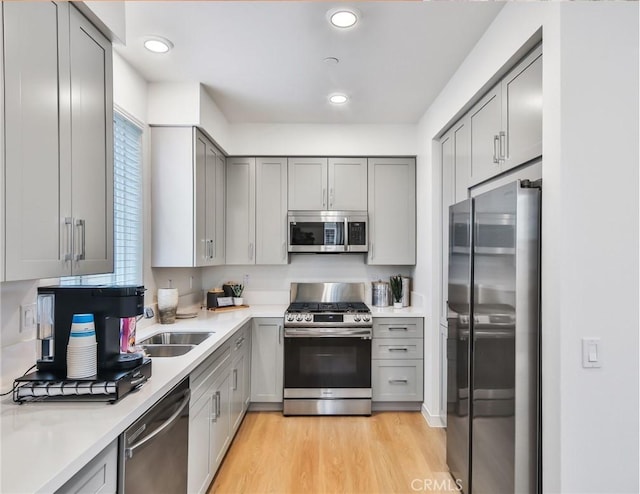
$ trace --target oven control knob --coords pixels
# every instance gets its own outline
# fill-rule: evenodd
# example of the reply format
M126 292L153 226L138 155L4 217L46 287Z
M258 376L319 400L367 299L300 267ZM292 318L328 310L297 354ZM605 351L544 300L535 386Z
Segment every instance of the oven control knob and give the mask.
M296 317L296 321L298 322L302 321L302 315L300 314L299 313Z
M360 317L359 315L354 315L354 320L355 322L359 322L361 318Z
M305 321L309 322L313 319L312 318L311 314L306 314L305 317Z
M292 314L288 314L287 317L287 321L289 322L293 321L294 317Z
M368 315L364 315L362 319L365 322L369 322L370 320L370 316Z

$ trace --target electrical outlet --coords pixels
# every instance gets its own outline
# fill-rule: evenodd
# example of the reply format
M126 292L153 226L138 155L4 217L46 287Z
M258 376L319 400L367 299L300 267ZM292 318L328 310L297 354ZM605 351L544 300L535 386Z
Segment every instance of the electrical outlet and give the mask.
M29 304L21 305L21 313L20 328L20 332L30 331L36 329L37 321L37 317L36 304L34 303Z
M243 285L246 287L249 283L249 274L244 274L243 279Z

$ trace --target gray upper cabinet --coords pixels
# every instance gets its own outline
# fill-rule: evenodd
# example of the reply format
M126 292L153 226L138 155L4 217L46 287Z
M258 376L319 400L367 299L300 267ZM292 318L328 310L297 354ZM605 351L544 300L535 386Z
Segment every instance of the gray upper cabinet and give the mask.
M504 78L502 83L503 101L503 125L506 132L503 145L503 169L507 170L536 158L542 155L542 59L541 48L537 48L529 55Z
M474 106L470 112L469 119L471 144L470 179L471 184L479 183L499 173L500 169L499 149L501 126L501 93L500 84L498 84Z
M322 210L327 209L328 158L288 158L288 205L291 210Z
M74 8L70 8L70 19L71 117L72 210L74 221L75 256L72 271L73 275L113 272L113 125L112 48L110 42L87 20Z
M508 170L541 156L542 152L542 50L540 46L532 51L522 60L486 95L472 108L468 115L469 119L471 144L469 185L475 185Z
M256 183L256 158L233 158L229 157L227 161L226 172L226 264L255 264L255 245L256 223L255 217Z
M288 158L288 201L290 210L367 210L367 158Z
M226 255L226 264L287 264L288 256L286 247L287 183L287 158L258 158L234 157L227 159Z
M470 158L470 133L469 116L458 121L440 140L442 184L441 197L441 242L440 280L441 284L441 305L440 314L441 320L446 320L446 301L448 282L448 264L449 206L467 198L468 194Z
M196 245L196 266L203 266L223 264L225 259L224 234L224 198L225 182L224 157L204 134L197 129L195 138L196 146Z
M256 264L288 264L287 239L287 158L256 158L256 205L255 209L256 219Z
M328 158L328 209L342 211L367 211L367 158Z
M110 272L113 268L113 141L112 52L110 42L73 7L65 2L4 2L3 6L4 58L5 197L5 280L15 280ZM42 105L43 96L49 104Z
M201 131L193 127L152 127L151 132L152 191L152 267L191 267L223 264L225 259L224 242L224 204L225 182L224 156ZM177 202L176 197L182 198Z
M226 158L220 151L216 149L215 186L215 221L214 236L212 240L213 256L211 260L211 264L218 265L225 264L226 257L225 222L226 213L225 209L226 189Z
M368 163L368 201L369 223L369 247L367 262L372 265L414 265L416 261L416 171L414 158L369 158Z

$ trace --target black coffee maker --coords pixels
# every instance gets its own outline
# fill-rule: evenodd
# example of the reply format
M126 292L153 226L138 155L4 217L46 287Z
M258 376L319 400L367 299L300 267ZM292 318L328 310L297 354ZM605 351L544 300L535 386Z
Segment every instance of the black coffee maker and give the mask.
M59 286L38 288L37 306L38 310L38 338L41 342L41 357L36 363L38 371L66 375L67 368L66 351L69 339L73 314L88 313L93 314L97 341L97 358L98 372L119 372L135 368L143 363L143 355L138 353L120 353L120 318L136 317L143 314L145 288L141 286L102 286Z

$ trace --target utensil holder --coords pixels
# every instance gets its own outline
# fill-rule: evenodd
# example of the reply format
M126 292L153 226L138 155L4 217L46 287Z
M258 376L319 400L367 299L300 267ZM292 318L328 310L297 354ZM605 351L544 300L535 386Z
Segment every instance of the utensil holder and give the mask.
M170 324L175 323L176 315L178 304L178 290L174 288L160 288L157 293L158 301L158 310L159 320L161 324Z

